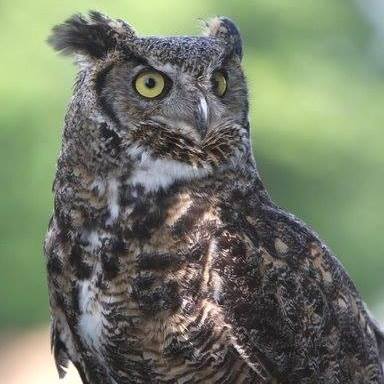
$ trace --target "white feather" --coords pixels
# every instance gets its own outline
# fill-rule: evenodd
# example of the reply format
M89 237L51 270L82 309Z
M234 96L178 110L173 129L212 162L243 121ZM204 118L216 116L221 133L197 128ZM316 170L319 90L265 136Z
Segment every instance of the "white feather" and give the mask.
M129 181L133 185L142 185L148 191L155 191L162 188L165 189L178 180L189 180L206 176L208 174L208 170L204 169L195 168L190 165L174 160L160 159L142 158L140 164L134 171Z
M157 159L152 157L150 153L136 146L132 146L129 150L130 154L136 161L136 167L127 182L133 185L142 185L146 191L156 191L160 189L165 189L178 180L191 180L195 178L201 178L207 176L211 169L207 168L198 168L193 166L176 160L164 159Z
M79 293L79 307L81 315L80 316L78 325L80 334L85 343L92 349L97 350L100 348L100 340L102 329L102 312L100 304L99 304L96 296L95 289L92 285L92 282L88 280L78 281Z
M203 115L204 120L207 121L208 119L208 105L206 100L205 97L202 97L200 98L199 107Z
M118 197L119 193L119 182L114 178L108 182L108 188L107 193L109 212L110 213L109 217L106 222L107 225L111 225L115 222L118 217L120 208L119 205Z
M87 234L88 245L88 250L91 252L97 250L100 246L101 248L101 243L100 238L97 231L92 231Z

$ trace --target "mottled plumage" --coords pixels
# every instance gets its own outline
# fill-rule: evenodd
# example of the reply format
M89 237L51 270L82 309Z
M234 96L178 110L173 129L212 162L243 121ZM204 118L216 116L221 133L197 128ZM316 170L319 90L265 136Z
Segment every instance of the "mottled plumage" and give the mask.
M65 121L62 146L54 186L54 210L45 243L52 322L52 345L59 373L62 377L69 359L75 364L85 384L152 383L331 383L374 384L383 383L382 357L383 335L368 313L355 287L339 262L307 226L272 203L261 182L251 152L249 133L247 89L241 66L242 47L238 28L227 18L216 18L208 23L205 37L139 37L127 23L92 12L87 19L77 15L55 29L50 41L57 50L75 55L80 70ZM150 99L139 96L136 84L138 76L148 71L163 77L164 88L160 96ZM144 84L151 91L156 78L152 78Z

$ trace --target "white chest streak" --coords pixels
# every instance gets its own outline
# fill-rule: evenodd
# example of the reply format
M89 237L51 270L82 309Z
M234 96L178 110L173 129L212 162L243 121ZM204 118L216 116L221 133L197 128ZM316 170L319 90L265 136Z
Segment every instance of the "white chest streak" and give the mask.
M108 182L107 191L107 196L109 213L109 217L106 222L107 225L110 225L114 223L118 217L119 213L119 182L114 178L113 178Z
M100 339L102 331L102 309L98 300L96 288L91 280L78 281L79 293L79 306L80 314L78 326L80 335L85 343L91 348L95 350L98 350L100 346Z
M205 97L201 97L199 103L199 108L203 116L205 123L208 119L208 105L206 100Z

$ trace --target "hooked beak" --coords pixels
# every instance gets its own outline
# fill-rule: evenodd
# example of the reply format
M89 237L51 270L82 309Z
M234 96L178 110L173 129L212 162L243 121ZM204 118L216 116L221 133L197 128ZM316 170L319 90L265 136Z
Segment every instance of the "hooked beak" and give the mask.
M195 121L196 127L202 138L204 138L207 132L208 126L209 113L208 106L207 102L204 96L201 96L198 103L197 108L195 112Z

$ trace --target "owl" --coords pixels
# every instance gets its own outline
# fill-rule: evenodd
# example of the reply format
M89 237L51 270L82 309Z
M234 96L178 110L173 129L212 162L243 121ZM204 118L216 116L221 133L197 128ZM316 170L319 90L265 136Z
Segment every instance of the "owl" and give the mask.
M247 87L242 67L242 40L237 26L226 17L217 17L207 22L202 36L161 37L142 37L125 21L90 12L87 16L76 15L54 29L49 41L56 50L74 57L79 70L66 116L54 185L54 210L44 244L52 321L52 346L59 375L63 377L69 360L75 365L84 384L173 383L337 384L378 384L384 382L383 368L384 336L378 325L370 315L353 283L337 259L308 226L273 203L260 179L252 153L248 115Z

